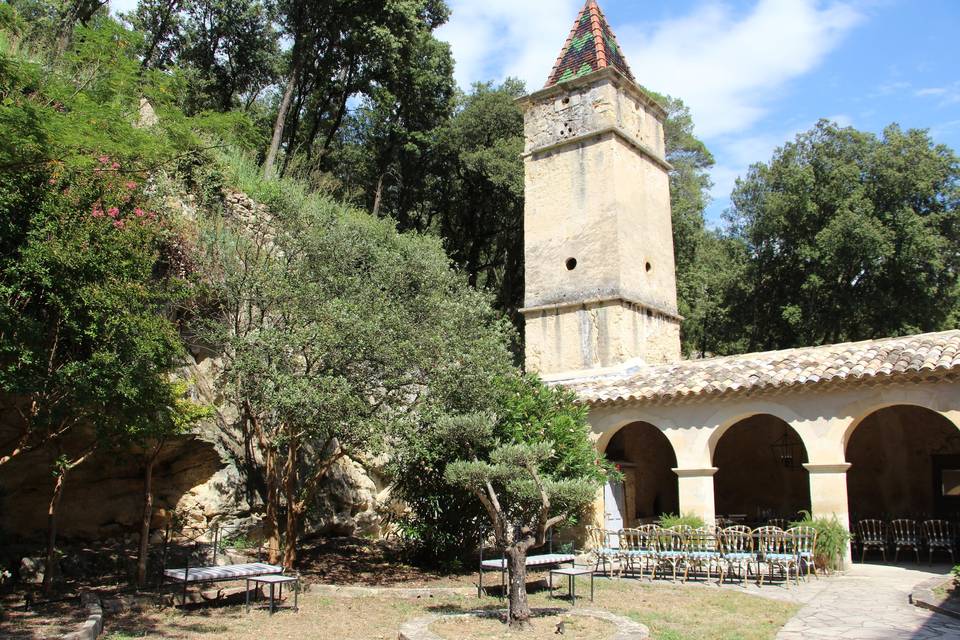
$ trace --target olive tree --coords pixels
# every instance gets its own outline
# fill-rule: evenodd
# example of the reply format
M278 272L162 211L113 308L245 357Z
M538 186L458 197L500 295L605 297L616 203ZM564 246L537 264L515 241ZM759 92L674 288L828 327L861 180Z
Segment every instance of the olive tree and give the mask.
M502 441L485 456L453 461L446 466L445 476L450 484L468 491L480 501L490 521L497 546L503 550L507 560L509 600L508 624L512 627L522 627L528 625L531 614L526 591L526 559L529 551L544 544L551 529L578 516L590 505L601 485L596 473L584 472L578 476L560 479L546 471L548 461L561 455L553 442L522 443ZM474 415L447 418L444 422L450 441L459 440L478 451L494 437L496 420L488 415Z

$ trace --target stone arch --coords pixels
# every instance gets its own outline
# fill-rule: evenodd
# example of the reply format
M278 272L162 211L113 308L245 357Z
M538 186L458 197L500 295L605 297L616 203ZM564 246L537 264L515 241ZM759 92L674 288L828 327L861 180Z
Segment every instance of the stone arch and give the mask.
M803 465L809 462L808 449L798 431L780 416L763 413L757 413L741 419L725 429L714 448L712 462L717 471L714 477L714 501L718 516L745 516L748 523L764 524L772 518L794 519L800 511L811 510L809 473Z
M677 456L673 444L661 429L648 422L638 421L621 427L609 440L604 451L608 459L617 464L624 476L624 500L626 508L623 518L625 524L630 525L639 522L651 522L663 513L679 513L679 483L674 469L677 465Z
M931 395L925 394L915 389L899 390L891 390L885 394L882 402L858 403L848 408L844 413L854 417L843 432L842 445L845 452L855 432L864 421L878 412L888 408L900 406L927 410L940 415L960 430L960 411L953 407L945 407Z
M803 422L803 418L788 406L771 402L750 402L746 407L740 406L735 409L718 412L714 417L714 422L717 426L712 432L708 441L709 459L714 459L717 446L720 441L729 430L745 420L762 415L774 417L791 426L800 438L808 452L813 448L807 440L808 435L801 429L796 428Z
M847 462L851 465L847 475L848 499L852 523L865 518L893 519L900 518L922 519L936 517L951 518L960 513L960 427L946 412L918 403L897 403L894 398L852 421L844 436L844 450ZM945 485L956 481L955 486L944 495Z

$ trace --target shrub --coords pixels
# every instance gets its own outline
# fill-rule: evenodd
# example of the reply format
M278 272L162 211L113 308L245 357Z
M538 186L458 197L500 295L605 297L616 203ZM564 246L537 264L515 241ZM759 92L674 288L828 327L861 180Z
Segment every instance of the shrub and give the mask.
M810 512L802 511L803 519L790 524L793 526L809 526L817 529L817 539L815 553L815 562L817 567L835 570L842 568L843 564L843 559L846 555L851 538L851 534L835 515L828 517L814 517Z
M684 515L670 514L664 514L659 517L658 524L664 528L671 528L679 526L688 526L695 529L705 527L707 523L700 517L689 513Z
M469 411L479 406L497 416L492 436L479 451L470 443L454 439L442 427L443 417L424 420L419 429L405 431L396 441L392 469L395 480L394 495L409 507L408 515L399 523L402 537L413 546L421 561L441 562L469 554L487 539L491 529L487 513L473 495L448 483L443 475L448 462L459 459L468 460L485 456L502 443L534 444L545 441L554 442L556 454L544 463L545 472L557 480L586 477L602 482L615 470L590 442L586 408L576 402L576 397L568 390L547 385L535 376L508 373L491 376L486 384L473 385L483 393L480 397L445 398L442 408L453 414ZM456 384L454 388L470 390L469 386Z

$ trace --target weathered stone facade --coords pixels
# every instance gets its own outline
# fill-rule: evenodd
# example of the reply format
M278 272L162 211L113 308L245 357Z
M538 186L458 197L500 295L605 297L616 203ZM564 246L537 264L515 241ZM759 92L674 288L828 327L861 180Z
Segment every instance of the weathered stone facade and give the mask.
M525 111L525 162L526 196L525 215L526 287L525 302L527 367L548 376L566 372L608 368L636 359L655 363L675 361L680 358L680 349L668 174L663 133L664 111L625 76L610 67L578 79L540 91L520 101Z

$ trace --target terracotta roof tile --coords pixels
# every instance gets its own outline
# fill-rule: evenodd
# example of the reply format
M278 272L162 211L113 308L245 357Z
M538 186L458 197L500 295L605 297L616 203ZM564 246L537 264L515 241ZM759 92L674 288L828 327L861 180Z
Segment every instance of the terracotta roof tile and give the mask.
M661 365L634 367L622 373L568 380L557 382L576 392L583 401L593 404L661 401L805 386L854 380L871 381L920 374L953 371L960 373L960 330L946 332L763 353L757 353Z

